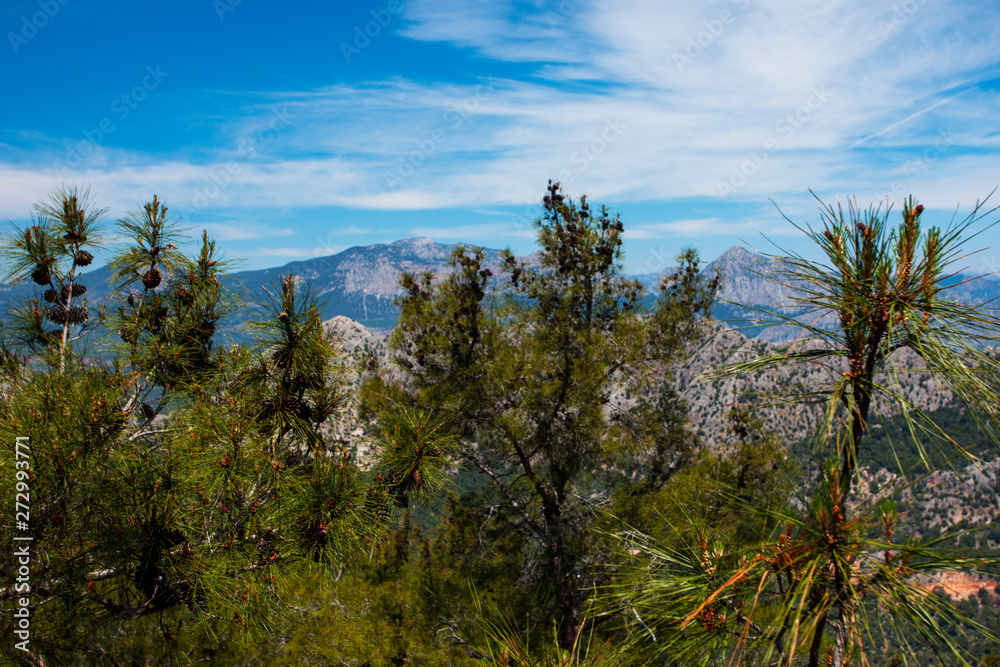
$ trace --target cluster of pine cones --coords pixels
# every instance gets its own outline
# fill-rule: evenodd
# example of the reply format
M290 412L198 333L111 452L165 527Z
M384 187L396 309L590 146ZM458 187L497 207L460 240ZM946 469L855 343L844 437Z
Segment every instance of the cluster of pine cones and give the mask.
M85 324L88 320L88 309L81 306L75 306L68 308L60 304L55 304L46 311L46 318L58 325L71 324L69 325Z
M70 296L77 297L84 295L87 290L85 285L78 283L74 283L71 285L64 285L60 290L58 294L58 301L65 302ZM54 290L50 288L43 293L44 300L50 303L55 302L57 294Z
M73 325L84 324L88 321L89 315L88 308L81 306L75 306L67 308L64 304L71 297L79 297L85 294L87 290L85 285L78 283L73 283L62 286L58 293L51 287L44 292L42 296L45 301L53 305L46 310L46 318L56 324L62 326L68 324ZM37 271L45 267L40 267Z

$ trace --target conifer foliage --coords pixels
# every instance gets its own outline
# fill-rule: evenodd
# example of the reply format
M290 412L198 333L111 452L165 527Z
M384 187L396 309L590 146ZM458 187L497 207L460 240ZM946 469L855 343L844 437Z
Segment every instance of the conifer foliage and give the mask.
M389 343L413 380L410 386L374 383L368 386L369 397L382 395L381 419L391 419L400 401L432 410L459 441L457 448L464 464L488 477L504 518L527 538L526 566L536 571L535 589L564 649L574 650L583 621L580 614L597 574L588 529L608 497L594 486L597 479L614 487L625 482L624 459L655 449L665 437L654 401L612 405L611 394L616 385L640 390L648 380L657 383L698 330L691 324L708 309L718 283L699 278L695 253L684 254L682 268L665 282L653 317L642 304L643 287L621 275L622 221L604 209L595 213L584 196L577 204L563 194L558 183L550 183L544 199L545 215L537 222L539 251L537 263L519 260L506 251L500 266L488 267L481 249L460 247L452 256L453 273L438 281L429 273L402 276L401 320ZM668 454L661 458L668 466L674 459Z
M979 232L974 226L990 213L978 204L969 216L944 228L921 229L922 206L911 198L904 205L900 224L890 225L888 209L822 206L822 230L803 229L822 253L820 262L791 253L772 256L779 268L775 277L793 292L798 312L778 320L801 329L803 335L777 353L719 370L734 375L790 363L817 364L828 371L829 383L792 388L779 399L821 405L813 439L820 463L818 478L801 490L798 505L770 512L774 533L749 547L706 539L677 550L641 538L632 545L650 559L611 598L635 613L631 629L640 655L690 664L726 664L830 665L871 664L873 654L904 661L919 651L934 651L945 664L972 664L963 633L978 633L995 643L998 638L943 597L929 594L927 583L942 569L975 571L996 560L959 557L943 549L947 536L923 541L901 540L895 502L891 497L877 504L858 495L863 440L868 437L876 408L902 417L928 471L933 467L921 444L923 434L939 435L962 457L973 458L966 444L948 438L929 416L908 400L901 380L906 373L928 373L949 387L995 442L998 427L997 358L989 349L1000 343L1000 320L991 307L958 303L946 291L965 252L962 245ZM899 362L903 350L922 358L921 367ZM821 317L833 313L837 325L825 329Z
M368 551L393 506L391 496L356 466L350 453L331 440L326 424L344 407L345 387L336 340L323 327L317 302L295 276L285 276L268 290L266 300L242 315L251 321L254 340L250 345L225 344L219 324L235 307L214 242L205 233L193 257L181 251L184 240L158 197L118 222L115 235L126 240L110 254L112 290L102 304L87 300L82 272L101 237L100 214L83 194L64 190L43 206L27 229L14 229L5 238L4 257L8 278L34 281L37 292L16 310L3 342L4 375L0 405L4 553L13 554L13 534L30 534L30 599L32 656L47 664L142 662L151 658L178 659L193 646L202 648L206 660L224 643L250 642L265 630L272 615L286 613L281 592L298 568L350 563ZM10 585L0 590L2 650L11 660L25 657L14 649L12 607L22 595ZM18 483L9 471L16 437L28 437L30 474ZM11 511L16 493L27 491L31 520L16 532ZM73 346L90 328L86 355Z
M87 287L81 280L82 271L94 260L91 250L100 248L102 240L100 222L105 211L93 206L89 191L80 192L76 188L59 190L47 200L36 205L31 224L24 229L12 228L7 231L0 246L0 258L4 260L3 281L15 284L29 281L38 287L38 296L22 304L12 315L11 333L33 353L49 357L57 355L61 369L72 356L73 343L83 338L90 321L91 312L86 299Z

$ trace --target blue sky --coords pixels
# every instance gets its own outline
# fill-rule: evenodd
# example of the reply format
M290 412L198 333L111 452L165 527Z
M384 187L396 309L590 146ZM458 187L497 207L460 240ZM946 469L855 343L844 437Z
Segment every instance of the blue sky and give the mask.
M411 235L532 251L533 228L547 179L562 180L567 192L621 212L627 232L626 265L630 272L660 271L683 246L696 246L710 259L741 240L771 250L762 233L784 247L806 251L799 232L781 217L771 199L796 222L815 223L819 214L808 188L826 200L855 196L863 206L888 199L897 209L910 192L926 205L929 220L943 225L1000 186L1000 18L990 3L907 0L657 2L642 0L308 2L251 0L5 0L0 6L0 67L5 103L0 106L0 219L25 221L33 204L63 184L89 187L112 220L157 194L188 227L214 233L229 256L246 258L247 267L266 267ZM969 261L976 271L1000 271L1000 231L993 229L973 242L990 248Z

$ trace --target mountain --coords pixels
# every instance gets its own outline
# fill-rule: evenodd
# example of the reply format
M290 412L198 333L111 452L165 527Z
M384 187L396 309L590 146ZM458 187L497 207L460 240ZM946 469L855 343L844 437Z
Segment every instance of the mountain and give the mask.
M459 244L441 244L426 238L409 238L386 244L353 247L333 255L289 263L281 267L233 273L230 284L251 299L277 282L282 275L294 274L308 284L324 304L323 319L342 316L365 324L369 328L384 332L396 325L398 310L391 302L403 292L397 282L401 273L430 271L441 277L451 271L446 262ZM792 317L805 312L792 306L792 290L776 281L779 261L734 246L704 267L705 276L722 275L722 290L712 316L749 336L772 341L785 341L801 332L792 326L755 326L762 321L774 320L768 313L778 312ZM957 275L950 280L949 292L964 304L982 304L1000 297L1000 280L990 277L965 282L971 276ZM101 268L84 275L82 279L88 288L87 297L92 304L99 303L110 291L108 269ZM35 286L28 281L16 286L0 285L0 314L5 314L18 297L33 293ZM669 267L664 272L627 276L641 281L648 287L647 302L652 303L660 279L670 272ZM495 273L500 261L500 250L486 249L486 263ZM835 322L828 316L819 320L820 325L835 326ZM815 320L815 313L804 316Z
M788 341L803 333L800 328L790 325L762 325L776 320L771 313L802 320L819 327L830 328L837 327L838 323L831 313L823 314L797 306L795 302L796 293L780 275L782 266L780 260L750 252L739 246L733 246L722 255L707 265L703 271L707 276L722 275L722 287L713 314L716 319L740 330L745 335L775 342ZM976 306L989 304L1000 298L1000 281L996 277L959 273L947 279L945 293L959 303Z
M364 323L370 328L384 331L395 326L399 310L392 305L393 299L403 293L397 282L401 273L431 271L441 277L450 271L447 262L453 251L462 244L439 244L428 238L409 238L386 244L353 247L333 255L293 262L280 267L232 273L229 287L245 293L251 298L278 283L283 275L294 274L303 282L311 284L312 291L324 304L323 319L342 316ZM110 271L105 266L83 275L80 280L88 287L87 297L91 304L100 303L110 292ZM35 292L35 285L28 280L17 285L0 284L0 312L5 314L13 303ZM495 269L500 263L500 250L486 249L486 265Z
M439 244L428 238L410 238L391 243L352 247L334 255L290 263L281 267L233 274L234 280L252 294L277 282L282 275L295 274L304 282L311 283L314 294L327 302L323 319L340 315L365 324L370 328L387 329L395 325L399 311L392 303L393 299L403 293L397 281L401 273L431 271L440 277L450 272L447 262L453 251L462 244ZM496 267L500 261L500 251L488 248L485 252L487 266Z
M883 401L874 401L871 433L863 453L870 466L862 466L859 494L873 502L899 494L904 531L929 537L963 526L985 526L985 530L967 534L954 546L972 549L1000 549L1000 456L951 392L930 375L922 372L901 372L902 397L935 420L981 460L968 461L957 456L935 473L927 475L902 418ZM748 337L717 322L705 322L704 336L696 343L668 381L688 408L692 428L709 448L717 450L729 447L726 413L736 405L748 406L787 445L805 475L815 465L807 439L822 418L823 403L781 401L782 392L811 389L829 382L831 368L796 363L732 376L713 375L713 369L778 352L781 344ZM386 340L347 318L337 317L325 323L337 335L346 358L349 379L357 386L363 369L378 368L378 373L391 381L407 382L407 373L393 362ZM346 447L354 448L362 459L370 453L364 425L359 420L353 403L331 428L331 434ZM908 350L897 351L899 368L913 371L925 367L925 363ZM639 398L617 388L611 395L609 408L631 403ZM949 445L923 440L931 456L954 452ZM908 480L899 475L897 464L913 474ZM967 589L979 588L982 582L969 581ZM821 458L829 453L816 453Z
M722 255L708 264L703 271L707 276L722 275L722 288L719 295L720 300L749 305L775 307L789 302L792 292L788 287L777 282L775 273L780 267L778 262L747 250L741 246L733 246Z

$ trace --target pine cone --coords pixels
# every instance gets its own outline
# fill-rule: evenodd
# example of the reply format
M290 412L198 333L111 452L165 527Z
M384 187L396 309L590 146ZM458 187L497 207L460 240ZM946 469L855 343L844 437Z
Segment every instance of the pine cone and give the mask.
M159 270L154 267L145 273L142 278L142 283L146 289L154 289L160 285L162 276Z
M289 413L297 415L303 410L303 402L296 398L292 397L293 398L286 398L282 403L282 408Z
M93 259L93 255L89 252L84 250L81 250L75 254L74 259L74 263L76 266L83 267L90 265Z
M80 306L75 306L70 308L67 315L67 319L70 324L86 324L89 318L89 312L87 308Z
M49 285L51 281L51 275L47 266L39 263L31 275L32 280L37 284L42 286Z
M36 342L45 346L50 347L60 340L62 335L57 331L46 331L35 337Z
M73 297L81 296L87 292L86 286L80 283L73 283L72 286L68 285L63 286L60 291L60 300L64 302L71 293Z
M45 291L42 295L44 300L49 303L53 303L56 299L56 291L50 288Z
M266 416L272 413L273 409L273 400L266 398L260 401L260 404L262 413Z
M118 334L121 339L125 342L130 345L134 344L137 338L136 334L131 328L127 327L123 327L118 330Z
M61 305L55 305L46 310L46 318L58 325L65 325L68 321L68 312L66 308Z

